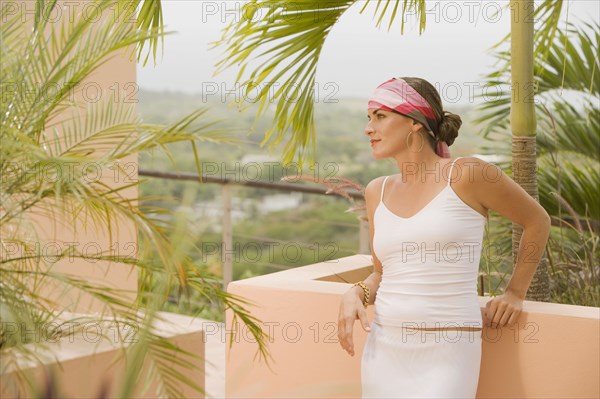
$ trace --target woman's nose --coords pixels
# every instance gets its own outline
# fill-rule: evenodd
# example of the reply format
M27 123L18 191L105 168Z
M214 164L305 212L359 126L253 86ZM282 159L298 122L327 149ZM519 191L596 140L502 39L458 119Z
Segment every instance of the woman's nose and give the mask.
M369 136L374 131L372 127L370 125L370 121L366 126L364 130L365 135Z

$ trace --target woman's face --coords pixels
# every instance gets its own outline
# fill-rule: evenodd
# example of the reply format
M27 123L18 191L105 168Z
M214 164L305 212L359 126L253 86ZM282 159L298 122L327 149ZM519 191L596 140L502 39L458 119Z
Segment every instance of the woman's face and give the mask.
M365 134L369 137L372 150L372 154L375 159L381 159L395 156L406 149L406 138L411 130L417 132L422 125L409 118L394 112L377 109L369 109L367 117L369 121L365 129ZM413 134L413 138L419 135Z

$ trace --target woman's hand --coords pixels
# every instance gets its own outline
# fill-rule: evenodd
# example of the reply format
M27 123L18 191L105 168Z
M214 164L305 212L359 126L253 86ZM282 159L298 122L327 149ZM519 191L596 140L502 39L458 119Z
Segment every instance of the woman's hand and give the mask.
M360 289L360 287L354 287L344 294L340 306L338 321L338 339L343 349L347 351L349 355L354 356L353 333L354 321L358 318L361 322L362 326L365 331L370 332L370 328L368 322L366 310L363 305L358 293L357 288Z
M493 298L486 303L485 320L485 325L489 327L498 328L514 324L517 320L522 310L523 300L519 297L509 291L508 291L501 295Z

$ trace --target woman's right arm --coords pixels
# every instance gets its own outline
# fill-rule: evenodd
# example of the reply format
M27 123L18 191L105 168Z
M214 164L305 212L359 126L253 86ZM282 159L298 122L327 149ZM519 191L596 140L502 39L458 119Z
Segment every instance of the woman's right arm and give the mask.
M362 288L358 286L352 286L343 296L340 306L338 321L338 338L342 348L352 356L354 355L353 334L354 320L359 319L366 332L370 331L365 307L363 306L364 292ZM370 182L365 189L365 198L367 214L368 215L371 250L373 261L373 272L363 281L370 291L369 304L374 304L376 295L381 281L382 267L381 263L374 253L373 248L374 224L373 219L374 211L379 201L383 180L383 176Z

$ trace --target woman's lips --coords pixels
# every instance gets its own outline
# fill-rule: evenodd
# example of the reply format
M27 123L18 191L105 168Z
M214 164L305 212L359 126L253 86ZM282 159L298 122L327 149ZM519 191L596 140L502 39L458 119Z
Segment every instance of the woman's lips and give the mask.
M371 139L370 142L371 146L374 146L374 144L382 140L376 139Z

